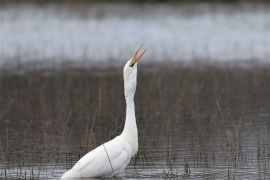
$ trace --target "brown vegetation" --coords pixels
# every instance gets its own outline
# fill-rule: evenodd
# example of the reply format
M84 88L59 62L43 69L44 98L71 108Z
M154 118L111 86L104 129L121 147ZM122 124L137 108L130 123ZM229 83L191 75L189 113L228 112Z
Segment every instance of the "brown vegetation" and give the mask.
M269 140L270 96L270 67L239 68L225 67L197 67L163 66L155 69L150 66L139 70L137 91L135 99L137 119L140 138L139 142L140 146L139 153L128 169L153 167L157 162L162 162L163 173L152 173L152 177L177 177L181 175L189 176L200 167L208 169L209 173L203 174L207 177L217 177L218 172L212 167L221 166L224 170L223 175L229 178L241 177L235 170L240 167L248 167L255 155L262 171L255 172L256 178L260 175L268 175L265 169L269 168L270 144ZM0 78L0 177L5 177L7 171L15 167L30 167L40 166L42 171L42 165L51 164L55 167L60 166L70 167L72 163L85 153L99 144L119 134L123 128L125 113L125 103L123 93L123 82L121 69L105 73L105 70L83 69L69 69L63 70L38 72L30 71L19 74L7 72L1 72ZM183 173L175 169L184 169ZM20 172L22 178L25 172ZM39 176L33 173L33 177Z

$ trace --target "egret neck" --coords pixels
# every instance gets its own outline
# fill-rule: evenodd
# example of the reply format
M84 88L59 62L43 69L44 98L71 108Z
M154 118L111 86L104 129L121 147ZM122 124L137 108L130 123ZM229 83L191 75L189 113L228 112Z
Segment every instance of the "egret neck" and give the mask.
M136 91L137 81L137 64L133 64L131 67L130 65L132 61L130 60L126 65L124 68L124 85L126 104L126 117L124 129L121 135L130 145L132 149L132 154L135 155L138 149L138 135L136 121L135 113L134 96Z
M136 122L135 111L134 102L133 97L126 97L126 117L124 129L122 133L122 135L128 142L131 146L132 147L133 155L135 155L138 149L138 135Z

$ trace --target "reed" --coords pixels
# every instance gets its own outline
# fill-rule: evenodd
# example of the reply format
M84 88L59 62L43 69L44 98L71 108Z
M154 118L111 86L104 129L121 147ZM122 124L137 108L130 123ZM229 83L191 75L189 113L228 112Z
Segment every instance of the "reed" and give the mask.
M195 68L191 66L181 65L170 66L165 64L159 67L148 66L140 68L137 91L135 98L137 119L139 132L139 152L125 172L127 177L140 178L196 178L200 177L209 178L225 177L229 179L236 178L246 175L245 168L255 172L248 176L252 178L258 177L265 178L269 177L270 138L269 132L270 92L270 66L246 68L219 66L200 66ZM121 132L124 124L125 110L125 103L123 93L123 82L121 70L113 70L106 74L104 70L90 69L62 69L53 71L26 71L21 74L5 71L0 73L0 167L0 178L42 179L58 177L77 160L91 149ZM257 165L254 170L255 161Z

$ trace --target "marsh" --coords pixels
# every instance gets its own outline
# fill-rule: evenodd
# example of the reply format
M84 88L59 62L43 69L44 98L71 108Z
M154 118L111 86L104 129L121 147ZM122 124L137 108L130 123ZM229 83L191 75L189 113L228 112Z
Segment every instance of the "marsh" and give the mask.
M123 130L125 117L125 102L123 84L123 66L137 46L142 43L149 49L143 60L139 65L137 89L135 99L139 141L139 150L128 166L117 178L122 179L250 179L270 179L270 73L269 4L245 3L228 4L224 3L163 3L84 3L45 3L22 2L13 0L13 3L4 2L0 9L0 144L0 179L57 179L87 152L118 135Z
M124 178L195 178L199 179L212 178L244 178L265 179L269 178L270 139L269 135L270 123L270 96L270 68L266 66L249 68L218 67L214 66L196 68L182 65L170 67L162 65L163 68L144 67L139 71L137 92L135 97L137 121L139 133L139 151L128 167L120 176ZM119 134L123 129L125 113L125 103L123 94L122 71L117 68L105 74L103 70L91 69L72 69L52 71L32 71L22 74L17 74L10 72L1 73L0 80L1 94L0 98L1 104L1 177L15 178L52 179L60 177L64 171L70 168L81 156L101 143Z

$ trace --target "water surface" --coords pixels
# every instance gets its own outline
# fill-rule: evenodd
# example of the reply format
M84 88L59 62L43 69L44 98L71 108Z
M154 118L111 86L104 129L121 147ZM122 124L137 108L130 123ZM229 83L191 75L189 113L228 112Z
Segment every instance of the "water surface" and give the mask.
M135 100L137 121L139 133L139 152L131 161L129 165L117 178L121 179L159 178L196 179L269 179L270 157L270 68L266 66L249 68L215 67L188 67L180 66L168 67L164 66L158 67L139 67L138 85ZM91 69L65 69L56 71L30 71L19 74L12 72L1 72L0 77L0 175L1 179L57 179L81 157L91 149L121 133L124 124L125 106L121 69L108 71Z

